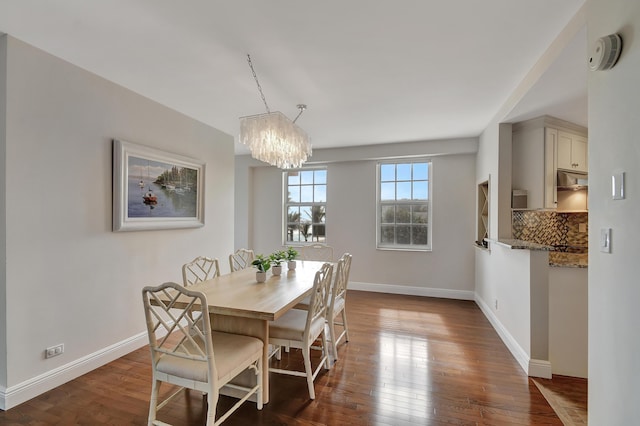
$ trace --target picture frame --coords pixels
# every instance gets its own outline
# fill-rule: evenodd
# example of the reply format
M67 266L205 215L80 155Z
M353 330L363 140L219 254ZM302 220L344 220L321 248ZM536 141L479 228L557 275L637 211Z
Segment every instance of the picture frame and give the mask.
M191 228L204 226L204 197L205 163L192 158L121 140L113 139L113 232L167 229Z

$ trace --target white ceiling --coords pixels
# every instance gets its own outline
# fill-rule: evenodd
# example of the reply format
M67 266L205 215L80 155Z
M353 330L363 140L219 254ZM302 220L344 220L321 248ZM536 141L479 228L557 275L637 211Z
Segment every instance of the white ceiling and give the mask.
M310 134L315 149L341 146L478 136L585 0L327 0L313 2L306 0L0 0L0 32L4 32L236 137L239 117L265 111L245 57L250 54L269 106L295 118L296 104L305 103L309 107L297 123ZM518 106L507 116L514 121L548 113L586 126L586 31L582 31ZM236 153L247 152L236 143Z

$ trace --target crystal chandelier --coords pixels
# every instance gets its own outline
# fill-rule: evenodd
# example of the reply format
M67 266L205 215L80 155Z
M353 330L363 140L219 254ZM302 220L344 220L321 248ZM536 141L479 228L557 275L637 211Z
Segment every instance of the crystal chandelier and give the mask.
M300 167L312 153L311 145L307 134L295 123L307 106L303 104L296 105L300 112L293 121L279 111L271 112L267 104L249 55L247 55L248 61L259 91L268 113L242 117L240 119L240 142L248 146L254 158L283 169Z

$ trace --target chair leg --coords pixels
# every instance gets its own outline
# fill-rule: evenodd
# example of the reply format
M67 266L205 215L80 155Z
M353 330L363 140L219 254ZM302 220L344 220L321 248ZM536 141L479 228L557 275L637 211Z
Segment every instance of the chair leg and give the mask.
M302 350L307 380L310 399L315 400L315 395L313 379L313 371L311 367L310 356L310 349L309 345L305 345L305 346Z
M343 327L345 332L345 339L347 343L349 340L348 326L347 323L346 310L344 309L341 311L343 323Z
M335 362L338 360L337 345L334 320L332 317L329 321L329 330L331 342L331 345L333 360Z
M215 421L216 409L219 396L219 392L217 390L214 392L207 392L207 405L208 403L207 412L207 417L206 426L212 426L216 425Z
M330 369L331 367L331 358L329 353L328 355L329 348L327 340L326 331L327 330L323 330L320 337L321 337L322 347L322 356L325 357L324 366L325 369Z
M151 385L151 398L149 402L149 420L148 425L151 426L156 419L158 411L158 394L160 391L160 380L153 380L153 383Z
M158 402L158 395L159 391L160 381L156 380L153 380L150 400L150 404L148 420L148 426L151 426L156 419L157 406Z

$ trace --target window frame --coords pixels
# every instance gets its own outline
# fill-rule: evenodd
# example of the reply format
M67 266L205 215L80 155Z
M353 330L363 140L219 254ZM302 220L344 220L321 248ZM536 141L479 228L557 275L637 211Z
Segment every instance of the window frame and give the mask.
M306 167L295 169L291 169L283 170L282 177L283 197L282 226L281 237L283 242L283 246L300 246L316 244L327 244L327 222L326 217L327 207L328 171L326 167L319 166L317 167ZM289 206L295 206L299 207L308 206L312 207L321 206L324 208L323 217L323 221L315 224L322 224L324 227L324 239L319 241L314 239L315 235L312 233L308 241L288 241L289 211ZM325 202L319 202L314 201L310 202L289 202L289 186L288 177L290 172L314 172L314 182L311 184L314 188L314 195L316 185L325 185ZM316 184L315 181L315 171L325 171L325 182ZM304 186L301 182L299 186ZM302 224L302 219L298 221ZM312 227L315 223L311 222Z
M431 252L433 248L432 241L433 231L433 162L429 157L415 157L410 158L399 158L378 160L376 166L376 250ZM421 205L425 205L427 209L427 221L426 225L427 233L427 244L422 245L414 244L382 243L382 226L384 223L382 220L382 207L386 205L400 206ZM398 200L390 201L385 201L381 200L382 194L381 186L382 182L381 169L383 165L392 164L412 164L412 172L410 180L398 180L397 169L395 179L387 182L410 182L412 186L414 181L422 181L422 179L413 179L413 165L417 163L426 163L428 168L427 177L427 197L425 201L412 199L405 201L398 202ZM409 225L414 224L411 221Z

